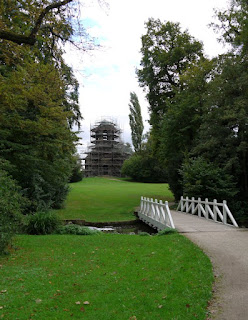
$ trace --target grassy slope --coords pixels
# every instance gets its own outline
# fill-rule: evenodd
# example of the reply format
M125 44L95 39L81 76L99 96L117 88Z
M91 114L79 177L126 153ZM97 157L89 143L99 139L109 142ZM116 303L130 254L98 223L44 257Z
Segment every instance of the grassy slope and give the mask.
M105 222L110 221L122 221L134 219L133 212L134 208L139 205L141 195L142 196L151 197L163 200L173 200L173 195L168 189L168 184L153 184L137 183L118 180L118 181L105 178L95 177L97 178L87 178L80 182L71 184L71 190L66 202L65 208L58 211L59 216L63 219L83 219L87 221L101 221Z
M0 258L0 318L7 319L60 319L113 320L143 319L152 320L166 319L170 320L205 319L207 303L211 295L212 274L210 261L198 248L185 238L177 234L164 236L106 235L90 236L18 236L15 244L19 249L6 258ZM90 305L84 305L83 301L89 301Z

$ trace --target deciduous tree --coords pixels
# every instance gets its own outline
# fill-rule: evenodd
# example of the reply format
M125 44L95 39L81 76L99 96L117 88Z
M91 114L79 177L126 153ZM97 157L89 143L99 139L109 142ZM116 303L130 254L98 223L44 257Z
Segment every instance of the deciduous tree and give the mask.
M141 109L138 98L135 92L131 92L130 95L130 102L129 106L130 112L129 117L129 121L131 129L132 142L134 147L135 152L139 152L141 150L142 140L142 136L144 128L141 111Z

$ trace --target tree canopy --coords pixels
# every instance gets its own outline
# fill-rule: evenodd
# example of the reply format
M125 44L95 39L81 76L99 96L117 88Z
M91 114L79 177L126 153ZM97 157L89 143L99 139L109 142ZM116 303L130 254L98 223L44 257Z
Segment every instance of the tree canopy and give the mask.
M9 163L7 171L21 188L21 192L28 199L25 212L32 212L62 205L68 190L68 182L75 164L74 157L77 140L76 133L71 130L74 124L80 125L81 115L78 102L78 83L70 67L65 63L61 44L71 40L74 32L72 12L74 9L72 0L57 1L45 0L36 1L6 0L1 2L0 7L1 24L0 41L0 103L1 107L0 126L0 157Z
M198 196L222 200L226 199L239 221L248 221L248 123L247 93L248 83L247 47L248 27L247 21L248 9L247 1L241 0L233 0L227 10L216 12L218 22L211 25L220 33L221 40L229 45L229 49L227 53L209 60L204 55L202 43L193 38L187 31L182 32L179 23L166 22L150 19L146 24L146 34L142 36L141 60L140 67L137 71L139 82L146 92L149 104L151 131L153 142L151 149L151 155L155 155L161 168L167 170L168 182L177 200L181 195Z

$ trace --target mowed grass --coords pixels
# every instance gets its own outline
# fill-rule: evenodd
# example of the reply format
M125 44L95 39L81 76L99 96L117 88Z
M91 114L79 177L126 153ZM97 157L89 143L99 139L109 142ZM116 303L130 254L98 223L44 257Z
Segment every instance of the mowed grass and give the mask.
M135 207L139 206L141 196L156 198L160 200L164 200L173 201L173 194L169 191L168 184L157 184L139 183L120 180L113 178L104 178L94 177L92 178L86 178L81 182L70 184L71 189L65 204L65 208L57 211L59 215L62 219L81 219L92 222L126 221L135 219L133 212Z
M91 236L71 236L67 235L33 236L24 235L16 237L14 245L20 249L12 252L10 256L0 258L0 318L12 320L41 319L58 320L71 319L104 320L143 320L170 320L205 319L208 301L211 297L211 286L213 279L210 262L207 256L196 246L179 234L173 234L165 236L146 236L130 235L103 234Z

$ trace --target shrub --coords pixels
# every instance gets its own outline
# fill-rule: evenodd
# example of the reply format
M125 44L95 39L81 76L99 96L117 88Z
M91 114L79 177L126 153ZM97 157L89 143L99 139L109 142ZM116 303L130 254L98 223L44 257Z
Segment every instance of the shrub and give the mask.
M33 215L29 215L27 218L26 227L25 225L25 230L28 234L35 235L42 235L54 233L58 228L60 226L61 222L57 215L54 212L50 211L45 212L39 211L41 212L38 212Z
M77 153L73 158L73 167L71 176L69 181L70 183L77 182L81 181L83 179L84 175L84 171L82 170L82 166L81 162L80 157Z
M183 191L184 195L191 197L199 198L205 198L222 200L226 200L232 198L236 195L238 191L230 175L226 173L224 169L218 167L213 163L208 162L200 157L195 159L191 159L185 163L180 171L183 178Z
M167 174L165 169L158 164L158 160L147 152L143 151L142 153L138 154L133 154L129 159L125 160L121 170L122 175L131 177L134 181L145 182L166 182L167 178Z
M82 235L90 235L99 234L100 232L101 231L91 229L87 227L77 225L73 224L68 224L70 225L61 226L57 231L58 234L65 234Z
M8 245L10 244L11 240L17 229L21 219L22 206L24 199L20 193L20 189L15 182L4 170L0 170L0 254L4 253Z
M179 232L175 229L169 228L165 228L165 229L158 232L157 235L160 236L172 234L178 233Z
M146 232L139 232L138 235L141 236L150 236L150 234Z

